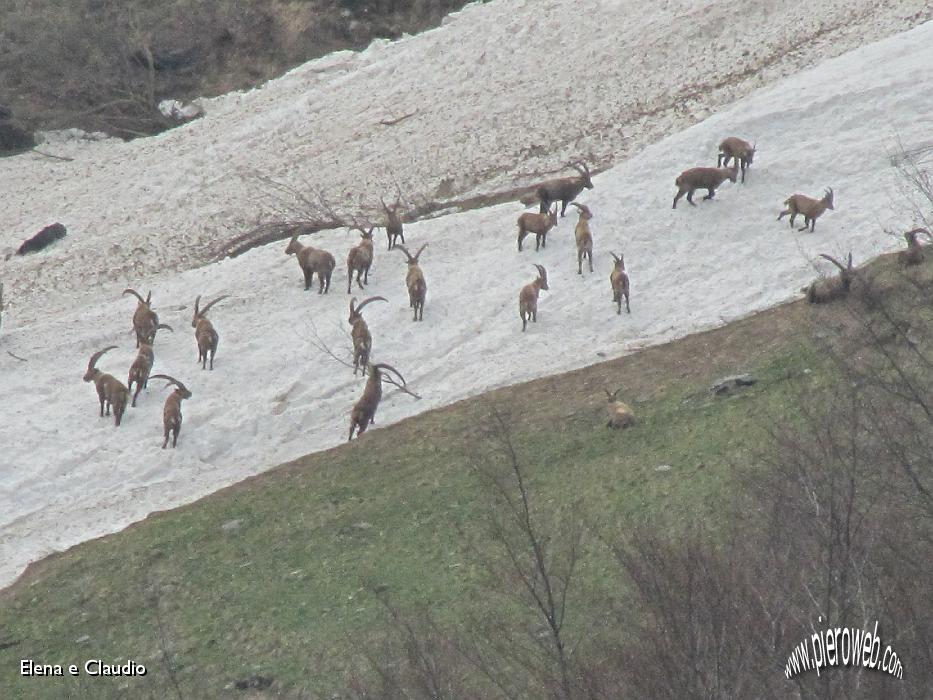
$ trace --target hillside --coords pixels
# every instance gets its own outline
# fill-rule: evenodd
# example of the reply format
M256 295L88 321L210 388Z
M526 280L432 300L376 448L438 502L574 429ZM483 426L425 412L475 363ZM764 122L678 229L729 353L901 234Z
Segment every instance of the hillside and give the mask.
M409 322L402 255L379 249L367 294L383 294L391 302L369 306L367 317L375 338L374 358L397 366L423 399L389 393L379 412L380 426L501 386L587 365L725 322L792 298L816 273L812 262L821 251L841 256L851 249L857 262L899 244L883 231L909 226L891 157L900 147L915 149L930 141L923 116L930 107L933 24L929 24L836 58L753 95L596 177L584 200L593 210L598 272L578 277L570 239L571 217L562 221L545 252L515 251L516 205L504 205L412 224L406 229L410 243L431 242L422 259L430 288L424 324ZM0 431L8 467L3 471L0 580L11 581L28 562L86 539L125 527L150 512L178 505L285 461L344 441L348 411L362 389L362 381L316 348L322 341L340 357L347 353L347 301L341 273L328 296L303 293L297 266L278 243L220 263L180 272L145 273L161 257L177 260L172 240L188 240L192 231L180 223L165 240L151 241L132 222L137 218L200 215L201 175L189 180L176 161L151 160L172 145L193 157L198 132L181 130L146 141L82 147L85 154L111 152L113 161L59 182L58 193L82 191L69 210L94 214L106 223L92 235L77 230L49 253L3 263L7 304L0 344L26 363L6 355L1 394L10 408ZM126 284L153 291L154 307L177 332L159 337L155 370L179 376L196 395L185 407L185 433L179 450L160 451L161 388L153 385L119 430L97 416L93 388L79 381L91 353L112 343L121 346L102 360L101 368L122 375L135 353L128 331L135 302L120 294ZM671 211L672 177L685 166L711 162L724 132L755 138L761 151L745 185L724 186L715 201ZM222 338L216 369L205 373L194 365L195 347L188 328L194 296L233 295L211 312ZM827 185L836 189L836 210L821 218L815 235L799 234L774 221L784 199L794 190L817 194ZM540 322L521 335L516 306L517 290L531 279L532 263L544 263L550 272L551 291L542 295ZM609 250L624 251L633 282L633 313L616 317L608 289ZM342 260L354 237L332 230L314 238ZM126 191L124 166L154 168ZM20 157L3 162L23 164L27 183L35 163ZM178 204L165 200L157 213L152 203L171 192ZM98 270L103 256L114 263L107 275ZM268 89L278 90L299 76L292 74ZM91 167L80 158L59 168ZM384 46L384 63L400 60ZM36 190L36 196L50 197L54 187ZM99 192L113 193L102 205ZM228 181L210 171L218 185Z

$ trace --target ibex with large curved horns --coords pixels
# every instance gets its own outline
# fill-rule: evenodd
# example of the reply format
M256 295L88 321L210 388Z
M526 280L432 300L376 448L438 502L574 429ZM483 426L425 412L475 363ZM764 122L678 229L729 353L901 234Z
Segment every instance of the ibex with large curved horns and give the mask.
M839 275L815 280L807 289L807 300L811 303L826 303L846 296L849 292L854 273L851 251L847 259L847 265L844 266L834 258L826 254L819 255L840 269Z
M578 172L580 176L553 179L543 182L536 186L535 191L540 203L539 212L543 214L549 211L551 202L561 202L560 216L564 217L567 205L577 197L584 188L592 189L593 185L587 165L581 161L568 164Z
M536 323L538 297L541 289L549 290L546 271L544 267L536 264L535 266L539 273L536 279L522 288L519 295L519 307L520 317L523 324L522 331L526 331L527 321L530 320Z
M351 412L351 423L348 441L352 440L353 434L356 428L358 437L362 435L370 424L374 424L374 417L382 396L382 382L385 381L418 398L418 396L407 389L407 384L403 376L393 366L384 363L368 364L369 374L362 396L354 405ZM401 384L396 383L388 376L387 371L397 376Z
M366 299L355 307L356 297L352 298L350 302L348 322L351 326L351 334L353 345L354 376L359 368L365 374L372 348L372 338L367 325L362 316L362 310L369 303L375 301L388 301L383 296L375 296Z
M397 195L395 203L390 207L385 203L382 197L379 198L386 216L386 231L388 242L388 249L390 250L397 246L397 239L401 238L402 245L405 243L403 232L403 225L402 216L398 213L401 206L401 195L400 190L397 186Z
M809 225L811 233L815 230L815 220L823 214L826 209L834 210L834 194L832 188L828 188L822 198L818 200L801 194L795 194L789 197L784 203L787 208L779 214L777 221L781 220L785 215L790 214L789 224L793 229L795 217L801 213L804 217L804 225L797 230L805 231Z
M151 375L153 380L159 378L168 380L167 388L173 384L177 387L167 398L164 405L163 416L164 439L162 449L166 449L170 433L172 434L172 448L176 447L183 419L181 409L182 400L191 398L192 394L183 383L168 375L162 374Z
M621 314L621 304L624 296L627 313L630 313L629 299L630 289L630 283L629 278L625 269L624 259L624 255L616 256L614 252L611 252L614 262L614 267L610 275L610 281L613 293L613 302L617 304L617 314Z
M96 364L102 355L118 346L112 345L92 354L89 361L87 370L83 378L84 382L94 382L100 405L100 416L104 417L106 408L106 415L110 415L112 407L116 427L120 425L128 401L129 393L127 388L112 375L97 369Z
M351 293L353 274L356 273L356 281L361 290L365 289L363 284L368 284L368 274L374 258L373 237L374 225L365 230L362 226L354 226L350 230L358 230L361 234L361 241L349 251L347 259L348 289L347 294Z
M151 309L151 290L147 295L145 301L136 290L128 288L123 291L122 295L132 294L139 300L133 318L133 325L136 336L136 348L145 343L152 345L154 342L156 333L160 326L158 319L158 315Z
M219 341L219 335L210 321L206 318L206 314L213 305L230 296L225 294L208 303L203 309L199 309L200 295L196 298L193 319L191 324L195 331L195 336L198 348L198 361L202 363L202 370L207 368L208 354L210 355L210 369L213 370L213 360L216 353Z
M414 311L413 321L423 320L423 310L426 298L426 281L419 264L419 257L429 243L424 243L413 257L404 245L399 244L395 247L404 253L407 259L408 267L406 278L406 285L408 289L410 301L410 306Z

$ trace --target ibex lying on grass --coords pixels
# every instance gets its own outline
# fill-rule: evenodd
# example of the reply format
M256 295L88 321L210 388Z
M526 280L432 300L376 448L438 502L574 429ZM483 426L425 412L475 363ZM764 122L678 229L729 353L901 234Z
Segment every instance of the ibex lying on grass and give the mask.
M368 285L368 273L374 259L373 238L373 232L375 227L371 227L367 230L360 227L355 227L361 234L361 241L349 251L347 259L348 289L347 294L351 293L351 288L353 273L356 272L356 281L362 291L364 288L364 283Z
M738 165L734 163L732 167L695 167L682 172L675 181L678 191L674 198L672 208L676 209L677 201L686 193L688 203L695 205L692 198L696 189L707 189L707 194L702 199L707 200L714 198L716 189L727 179L735 184L738 171Z
M536 252L541 247L546 247L546 236L550 229L557 225L557 205L555 204L553 210L546 213L532 213L528 212L521 214L517 221L518 227L518 250L522 252L522 247L523 241L529 232L536 234Z
M719 167L728 166L731 159L740 166L741 172L741 180L744 184L746 168L751 165L756 151L756 147L743 140L736 137L726 137L719 145L719 151L717 165Z
M634 425L635 421L634 413L629 406L622 402L615 399L620 389L618 389L612 393L605 389L609 403L607 407L608 417L607 427L615 429L623 429Z
M93 354L90 359L87 370L83 378L84 382L94 382L100 405L100 416L104 417L106 408L106 415L110 416L112 407L116 427L120 425L128 401L129 393L127 388L113 376L96 368L96 364L100 357L108 351L118 346L111 345Z
M584 188L593 189L590 173L584 162L569 164L578 171L579 176L554 179L540 183L535 189L540 205L539 212L543 214L549 211L552 202L561 202L560 214L562 218L565 214L566 208L570 202L576 198Z
M319 286L319 294L325 293L329 290L332 274L336 264L333 255L324 250L301 244L297 235L292 237L285 251L286 255L295 254L304 277L305 291L311 289L314 275L318 274Z
M852 264L852 255L850 251L845 267L834 258L826 254L819 255L837 266L840 271L839 275L827 278L821 278L813 282L807 289L807 299L809 303L826 303L844 297L849 293L852 279L855 275Z
M426 298L426 283L423 272L419 265L419 256L428 244L425 242L413 257L404 246L400 244L396 246L399 249L406 255L408 266L408 271L406 277L406 285L408 289L410 301L410 306L414 311L413 321L423 320L423 310Z
M610 281L613 293L613 302L617 304L617 314L621 314L621 306L623 297L624 297L627 313L630 313L629 299L630 287L630 282L624 264L624 255L618 256L611 252L614 262L614 267L610 275Z
M198 361L202 363L202 370L207 368L208 354L210 355L210 369L213 370L213 361L219 342L219 335L206 315L212 306L222 300L228 298L229 295L222 295L209 303L204 308L199 310L200 296L199 294L195 302L194 313L191 325L195 330L195 337L198 348Z
M578 265L578 274L582 274L582 259L588 258L589 271L593 273L592 254L593 242L591 230L588 222L593 216L588 207L574 202L570 203L579 210L579 218L575 228L575 240L577 249Z
M907 249L899 252L898 257L898 261L904 265L914 265L921 264L924 260L924 255L923 248L916 237L922 233L933 240L933 237L926 228L916 228L904 233L904 236L907 243ZM1 292L3 287L0 287Z
M132 398L131 407L135 408L138 395L142 388L147 387L148 380L154 360L154 356L153 345L146 343L142 343L139 347L137 355L128 371L128 378L127 387L129 392L133 392L133 384L136 383L136 389ZM159 324L159 329L167 329L173 332L170 326L163 324Z
M797 214L802 214L804 218L804 225L797 230L802 231L807 230L808 224L812 233L815 228L815 221L827 209L834 210L833 190L829 187L823 197L819 200L800 194L795 194L788 198L784 203L787 208L780 213L777 219L779 222L785 215L790 214L789 222L792 229Z
M177 387L167 398L164 405L163 416L164 439L162 449L166 449L170 432L172 436L172 448L176 447L183 419L181 408L182 400L191 398L192 394L181 382L167 375L161 374L152 375L152 379L160 378L165 379L169 382L166 387L173 384Z
M527 323L529 319L536 323L537 309L537 304L540 290L549 290L546 271L544 267L536 264L535 266L538 271L538 277L532 282L524 286L521 290L519 296L519 311L523 326L522 331L526 331Z
M403 232L403 222L399 210L401 206L401 199L400 192L397 192L397 197L395 203L390 208L381 197L380 201L386 215L386 231L388 242L388 249L391 250L397 245L397 239L401 238L401 243L405 243Z
M362 435L370 424L374 424L374 417L382 396L382 389L383 373L387 371L394 373L402 383L400 387L404 388L406 384L405 380L399 372L390 365L383 363L367 364L369 375L362 396L354 405L351 412L351 423L348 441L352 440L355 429L358 437Z
M388 301L383 296L374 296L364 300L359 306L355 306L356 298L352 298L350 302L348 322L351 326L351 336L353 344L354 366L354 376L359 368L365 374L372 348L372 338L367 325L362 316L362 310L368 303L379 300Z
M145 301L136 290L128 288L123 291L123 295L130 294L134 295L138 300L138 304L133 316L133 326L136 336L136 345L137 349L141 344L148 344L153 345L156 333L159 328L159 323L157 314L151 308L151 290L147 295Z

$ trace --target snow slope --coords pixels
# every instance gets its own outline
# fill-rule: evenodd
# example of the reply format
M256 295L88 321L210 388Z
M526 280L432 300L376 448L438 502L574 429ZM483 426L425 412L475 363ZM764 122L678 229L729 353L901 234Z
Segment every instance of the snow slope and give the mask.
M815 275L810 262L817 252L853 252L857 261L897 245L881 231L910 225L899 212L897 184L889 160L897 137L906 145L930 142L929 116L933 106L933 22L858 49L760 91L595 178L583 200L593 209L597 273L578 277L572 241L573 216L562 221L543 253L515 249L515 220L521 205L505 205L409 225L405 233L412 246L431 241L421 260L430 286L424 324L410 322L401 253L387 253L380 237L367 294L382 294L391 301L366 308L377 359L398 366L423 400L388 392L378 415L379 426L496 387L574 368L725 322L790 298ZM46 301L5 316L0 346L30 361L21 363L3 353L0 383L0 585L10 582L29 561L89 538L117 530L153 511L184 503L281 462L341 443L347 434L349 409L362 390L362 380L312 347L315 333L342 354L348 347L346 278L339 267L329 296L303 292L297 265L278 243L211 266L146 275L139 287L153 290L154 307L177 332L158 337L155 372L171 373L186 382L195 394L185 405L185 424L178 450L161 451L161 382L154 382L119 430L98 416L94 388L79 381L91 352L110 344L119 344L99 364L122 379L135 353L129 327L135 301L118 295L128 276L98 274L83 252L58 270L31 263ZM745 185L724 185L714 201L671 210L674 176L686 167L714 162L717 141L730 132L756 140L760 153ZM107 256L133 203L110 169L103 178L88 170L79 210L105 212L97 252ZM168 198L193 175L183 169L168 179L165 164L146 160L165 177L131 183L151 218L190 216L199 203ZM796 233L774 220L786 196L796 190L818 195L826 184L835 188L837 211L824 214L814 235ZM214 372L201 372L189 323L194 296L233 295L210 313L222 337ZM533 278L533 262L547 266L552 290L541 294L539 322L522 335L517 313L517 290ZM633 282L633 314L616 317L608 286L609 250L624 251ZM355 236L335 230L314 238L342 261ZM160 141L181 146L184 136L170 133L134 148L113 144L102 146L132 160ZM223 179L227 172L206 153L200 175ZM79 296L70 271L101 286ZM145 193L155 188L168 197L158 213ZM236 129L215 138L238 139ZM199 182L184 191L196 198ZM77 188L72 174L61 185Z

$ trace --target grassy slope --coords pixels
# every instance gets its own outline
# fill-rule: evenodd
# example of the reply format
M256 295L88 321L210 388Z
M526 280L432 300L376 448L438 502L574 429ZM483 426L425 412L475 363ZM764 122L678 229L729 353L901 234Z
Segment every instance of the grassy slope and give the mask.
M766 415L782 415L798 392L830 378L806 334L809 319L828 329L846 322L842 306L811 307L795 302L706 333L566 374L500 390L369 433L360 442L309 456L177 510L156 515L122 533L85 544L37 565L16 585L0 595L0 684L9 698L92 697L174 697L160 654L160 627L178 663L178 678L187 698L228 697L233 680L259 674L276 678L276 688L315 690L339 686L356 638L376 636L384 616L369 589L382 584L402 607L428 604L441 619L458 620L472 609L507 605L488 598L479 584L483 572L474 565L458 528L482 544L487 501L470 470L470 453L490 403L515 414L515 439L530 472L537 506L551 511L583 498L587 512L619 526L649 518L674 532L701 524L712 530L738 507L732 479L761 445ZM144 679L19 679L19 658L66 664L95 658L134 659L151 669ZM642 420L636 428L619 433L604 428L604 388L619 386ZM716 378L741 371L753 371L761 382L732 398L712 398L706 390ZM600 555L592 553L583 571L598 587ZM612 332L625 333L625 317ZM237 520L240 527L225 530L222 525Z

